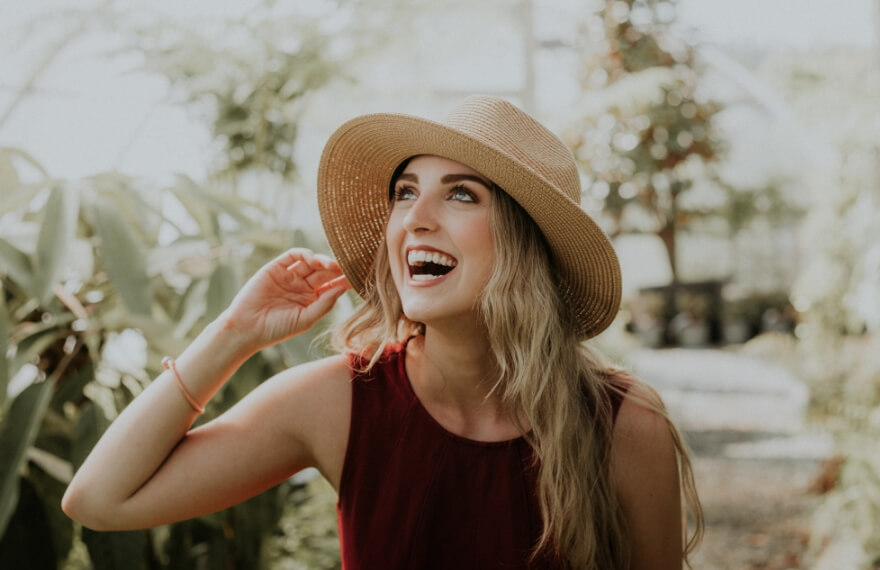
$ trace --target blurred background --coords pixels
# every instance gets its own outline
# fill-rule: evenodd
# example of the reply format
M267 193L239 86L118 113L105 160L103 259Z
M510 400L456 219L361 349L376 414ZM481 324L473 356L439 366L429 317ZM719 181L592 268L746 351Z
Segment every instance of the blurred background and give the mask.
M540 118L567 142L582 167L583 205L613 238L623 265L625 300L618 319L596 344L659 389L695 453L695 468L707 518L707 535L693 559L695 569L880 569L880 0L481 0L345 0L202 2L103 0L0 2L0 392L0 568L233 568L338 568L334 493L320 477L307 472L246 503L214 515L142 532L97 534L72 523L58 508L65 484L110 421L159 373L162 354L176 355L219 313L254 269L292 245L327 251L314 197L317 164L325 139L343 120L372 111L400 111L439 119L468 93L503 96ZM207 422L277 370L323 353L313 335L284 343L249 360L208 407ZM356 300L344 297L328 322L345 318Z

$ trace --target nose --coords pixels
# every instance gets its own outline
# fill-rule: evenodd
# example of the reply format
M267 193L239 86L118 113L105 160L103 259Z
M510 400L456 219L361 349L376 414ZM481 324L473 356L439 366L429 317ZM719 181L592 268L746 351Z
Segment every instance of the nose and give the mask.
M430 197L423 194L413 202L406 213L403 221L404 229L411 233L416 233L435 230L438 226L438 222L435 209L431 202Z

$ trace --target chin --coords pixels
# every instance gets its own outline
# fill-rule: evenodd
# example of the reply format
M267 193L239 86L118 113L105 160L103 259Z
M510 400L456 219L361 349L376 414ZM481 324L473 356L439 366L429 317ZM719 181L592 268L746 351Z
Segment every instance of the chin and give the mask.
M402 309L404 316L411 321L422 323L426 323L436 319L438 315L436 310L431 310L425 307L416 307L404 305Z
M456 310L450 307L435 307L404 305L402 313L411 321L420 323L427 327L434 328L447 328L451 325L454 327L460 327L464 322L473 321L477 318L471 308L459 308Z

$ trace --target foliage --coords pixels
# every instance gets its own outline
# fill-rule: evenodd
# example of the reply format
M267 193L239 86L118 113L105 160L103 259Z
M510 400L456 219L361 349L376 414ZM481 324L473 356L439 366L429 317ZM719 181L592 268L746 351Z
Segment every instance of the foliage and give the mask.
M798 212L784 192L789 181L771 177L750 188L730 182L724 176L725 145L717 123L726 106L707 97L706 76L698 47L674 35L675 3L667 0L606 0L602 9L588 19L584 35L593 39L585 59L584 94L579 116L565 135L586 178L583 202L589 210L596 211L611 237L626 233L652 233L663 244L671 273L670 285L663 292L663 303L647 315L641 301L635 301L633 328L659 337L654 343L679 343L675 330L694 320L699 312L709 319L710 338L718 340L721 316L718 302L706 307L681 307L682 269L677 259L680 239L683 234L727 240L729 251L735 257L739 232L755 229L754 221L793 219Z
M312 20L290 16L272 19L268 2L244 21L219 24L230 40L226 44L159 17L137 31L138 45L149 70L163 74L183 100L206 113L219 156L212 182L200 183L182 176L164 188L111 171L81 181L55 180L41 164L17 148L0 148L0 403L0 567L55 568L244 568L275 567L285 544L277 537L290 530L288 500L305 506L295 514L303 557L312 556L332 567L338 560L334 509L323 488L290 482L221 513L150 530L126 533L95 533L74 524L60 511L60 498L69 479L112 419L161 371L161 356L178 354L228 303L246 276L291 245L326 250L290 224L290 208L277 207L295 193L296 167L292 152L307 95L340 74L342 63L359 44L350 41L348 51L332 48L330 32L310 26ZM309 358L314 335L306 335L261 352L242 367L212 401L200 422L217 416L263 380L283 368ZM275 176L269 192L254 191L245 175ZM132 20L115 13L107 23L128 30ZM304 533L316 528L314 540ZM350 13L350 21L365 24Z
M58 563L66 559L75 531L59 507L64 486L109 422L160 372L161 355L178 353L230 300L244 276L285 248L294 245L321 249L321 244L310 243L300 231L261 230L262 209L233 195L219 194L184 178L168 188L156 189L114 172L74 183L44 177L34 183L3 184L3 234L0 240L0 308L3 348L0 445L4 459L0 473L0 512L3 564L24 552L48 551ZM116 568L141 560L153 567L191 567L196 563L253 569L266 555L259 546L276 527L281 514L278 498L290 492L287 485L224 512L149 532L123 533L81 533L95 568ZM250 359L210 404L203 422L216 416L275 371L308 358L310 338L297 338ZM165 213L174 208L185 211L194 230L182 231ZM21 152L4 150L0 160L5 165L21 163ZM8 529L29 525L24 537Z
M670 33L673 11L672 3L652 0L629 0L625 2L608 0L590 25L590 32L605 38L588 63L589 72L584 89L589 93L585 116L568 136L579 163L591 178L587 200L601 202L606 216L610 217L612 235L627 231L653 232L663 240L676 283L675 242L676 232L704 213L702 206L690 207L685 198L696 182L708 178L706 165L718 159L720 144L713 134L712 119L720 109L719 103L704 99L698 90L699 76L695 48L677 39Z
M327 481L319 477L314 477L303 486L292 487L290 493L283 502L283 514L279 525L281 532L272 539L272 555L269 567L273 570L333 570L340 567L339 552L339 544L335 517L327 514L335 514L336 494Z
M291 180L297 172L293 154L300 117L304 111L307 95L341 73L342 62L330 56L331 37L321 32L315 21L300 14L279 18L274 10L255 10L246 20L226 20L216 29L195 29L161 17L138 29L136 49L145 57L145 70L167 77L176 97L199 109L210 127L218 148L218 173L233 174L251 169L268 170Z
M791 296L804 321L798 327L800 373L810 384L817 413L825 417L838 442L838 453L845 459L836 488L829 493L815 515L813 547L820 556L816 568L868 568L880 566L880 462L880 357L880 228L876 190L880 176L877 166L880 132L864 117L875 116L880 84L873 53L843 50L821 54L787 55L767 62L763 74L788 98L804 127L824 145L827 154L817 170L808 174L814 194L804 233L809 255Z

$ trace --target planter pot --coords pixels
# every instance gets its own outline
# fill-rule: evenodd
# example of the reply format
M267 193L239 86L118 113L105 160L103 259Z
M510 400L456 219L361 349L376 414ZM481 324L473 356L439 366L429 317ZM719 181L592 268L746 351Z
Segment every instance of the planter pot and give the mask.
M722 334L725 344L742 344L750 338L750 325L744 320L738 319L734 319L729 321L725 321L722 326Z
M643 346L650 348L656 348L661 347L664 343L664 331L662 327L650 327L652 328L638 329L636 333L640 340Z
M709 339L709 328L707 324L703 322L695 322L680 329L676 334L676 338L680 346L690 348L707 346Z

